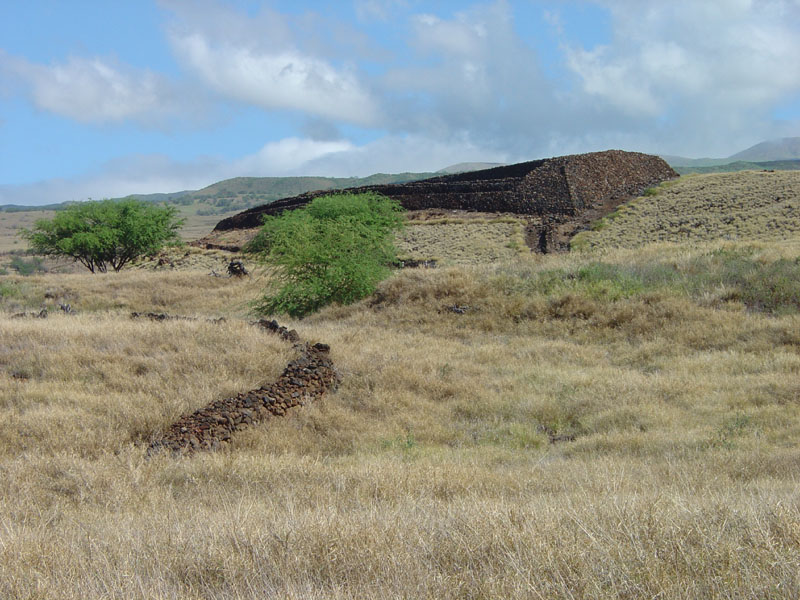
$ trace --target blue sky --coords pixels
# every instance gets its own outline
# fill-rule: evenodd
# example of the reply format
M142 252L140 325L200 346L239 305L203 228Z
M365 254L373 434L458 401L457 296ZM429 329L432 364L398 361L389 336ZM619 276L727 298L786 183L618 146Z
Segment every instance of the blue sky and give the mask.
M726 156L766 139L800 135L800 0L503 0L480 2L365 0L330 2L220 0L20 1L0 1L0 204L36 204L198 188L228 177L298 175L364 176L375 172L430 171L463 161L514 162L549 156L611 148L690 156Z

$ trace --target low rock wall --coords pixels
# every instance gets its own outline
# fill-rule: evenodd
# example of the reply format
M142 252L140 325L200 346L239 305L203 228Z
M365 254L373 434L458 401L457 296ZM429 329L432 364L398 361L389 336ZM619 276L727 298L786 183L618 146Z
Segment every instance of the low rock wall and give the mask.
M286 341L292 342L298 356L289 363L276 381L253 390L240 393L235 396L213 402L205 407L182 417L172 424L164 434L150 444L149 453L167 450L180 454L190 453L201 450L215 450L230 442L235 432L272 418L284 416L293 408L304 405L322 396L337 385L340 377L330 357L330 348L325 343L310 344L301 341L296 331L283 328L274 321L261 320L255 324L282 337Z

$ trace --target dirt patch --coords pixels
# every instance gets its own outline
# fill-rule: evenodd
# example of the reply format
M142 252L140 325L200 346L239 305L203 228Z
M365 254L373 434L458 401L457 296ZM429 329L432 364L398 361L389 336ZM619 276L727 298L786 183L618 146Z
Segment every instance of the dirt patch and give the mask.
M272 418L284 416L293 408L304 405L320 397L337 385L340 377L331 359L329 346L320 343L312 344L302 342L297 332L278 325L275 321L260 320L255 324L293 343L298 354L297 358L290 362L275 382L213 403L179 419L162 436L151 443L149 449L151 453L166 449L176 453L190 453L201 450L215 450L230 442L235 432ZM171 316L165 315L161 318L149 315L142 315L157 320L167 320Z

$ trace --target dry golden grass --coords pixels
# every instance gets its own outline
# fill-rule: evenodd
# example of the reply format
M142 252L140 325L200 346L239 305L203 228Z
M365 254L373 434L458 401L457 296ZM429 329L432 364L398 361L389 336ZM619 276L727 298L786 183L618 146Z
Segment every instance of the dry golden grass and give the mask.
M668 287L619 296L593 287L538 288L544 273L564 273L562 286L584 285L570 276L595 258L550 255L484 265L402 272L385 282L375 297L352 307L333 307L300 322L286 322L307 339L328 342L344 380L337 392L287 418L242 432L228 450L178 460L162 455L146 460L145 442L180 413L274 378L291 353L286 345L241 322L262 281L209 278L204 271L58 275L7 278L21 290L3 299L0 340L0 598L641 598L795 598L800 596L800 487L796 476L800 458L800 316L795 312L773 316L751 311L716 288L693 296ZM619 269L672 264L687 272L721 247L694 249L666 245L634 251L605 252L603 262ZM39 308L47 289L70 293L79 314L40 319L10 319L11 311ZM201 321L130 321L129 309L234 318L220 326ZM760 245L751 256L764 264L798 254L798 245ZM574 441L550 444L548 434L574 436Z
M443 220L420 224L410 224L397 235L396 244L400 258L423 259L435 259L444 264L477 264L510 259L522 252L528 252L524 239L522 222L514 219L482 221L473 220L463 222Z
M265 285L264 277L258 270L250 277L235 278L210 276L208 270L174 270L167 268L153 271L148 269L126 269L118 273L94 275L85 270L70 274L18 276L5 276L0 283L0 310L10 313L46 309L58 311L58 303L70 304L76 312L108 311L165 312L194 316L199 315L210 316L241 317L250 313L249 303Z
M204 271L209 274L227 275L227 267L232 260L241 260L248 271L254 269L258 266L253 257L221 250L208 250L186 245L175 248L165 248L156 255L143 257L135 261L131 266L138 269L145 269L157 271Z
M19 212L0 212L0 254L18 250L25 250L29 247L27 241L22 238L17 234L23 229L28 229L32 228L35 222L40 219L50 219L55 213L52 211L21 211Z
M212 231L216 224L223 219L236 214L242 211L232 211L214 215L198 215L196 206L178 206L179 216L184 219L184 223L180 230L181 239L188 241L194 240L202 237Z
M580 250L589 249L623 247L632 248L655 242L673 242L687 244L718 240L729 240L743 242L796 239L800 230L800 172L785 171L767 172L743 171L744 172L685 176L676 181L663 184L654 196L644 196L624 205L596 225L596 230L581 233L572 240L572 247Z

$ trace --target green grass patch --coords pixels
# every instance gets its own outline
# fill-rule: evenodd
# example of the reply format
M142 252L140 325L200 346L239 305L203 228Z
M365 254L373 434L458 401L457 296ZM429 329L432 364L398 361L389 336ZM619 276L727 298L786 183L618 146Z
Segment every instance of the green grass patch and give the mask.
M706 302L715 301L720 304L742 303L748 310L776 315L800 313L800 257L770 261L759 258L753 251L745 248L736 250L720 250L704 254L685 264L655 261L622 264L599 261L591 261L566 268L518 271L512 274L498 276L494 283L508 294L521 294L552 299L566 295L598 301L613 302L655 293L688 297Z
M0 299L5 299L18 297L20 294L20 290L18 285L12 282L0 282Z

